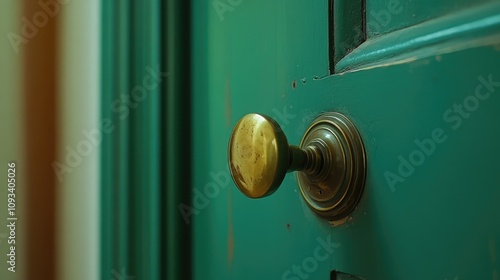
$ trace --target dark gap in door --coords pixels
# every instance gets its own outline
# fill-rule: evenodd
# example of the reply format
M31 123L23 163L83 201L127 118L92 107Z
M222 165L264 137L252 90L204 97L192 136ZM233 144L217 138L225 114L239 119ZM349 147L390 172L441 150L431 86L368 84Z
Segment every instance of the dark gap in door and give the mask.
M356 276L351 274L345 273L338 271L333 270L330 274L330 280L365 280L367 279L359 276Z
M329 0L328 5L328 19L329 62L330 74L334 74L336 64L348 54L366 40L366 0Z

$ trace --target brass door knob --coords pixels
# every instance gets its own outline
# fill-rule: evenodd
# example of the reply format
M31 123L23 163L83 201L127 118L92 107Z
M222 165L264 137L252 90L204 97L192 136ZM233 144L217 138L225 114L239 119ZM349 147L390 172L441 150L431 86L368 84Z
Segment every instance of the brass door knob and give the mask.
M236 125L233 131L229 142L228 157L231 175L236 185L242 193L251 198L259 198L267 196L275 192L282 182L287 172L297 171L297 178L302 195L313 211L328 219L334 224L343 223L356 206L361 196L364 186L366 171L366 161L364 147L360 136L353 123L344 115L337 113L326 113L317 118L311 125L304 135L299 147L293 145L289 145L286 137L277 122L264 114L250 114L243 117Z

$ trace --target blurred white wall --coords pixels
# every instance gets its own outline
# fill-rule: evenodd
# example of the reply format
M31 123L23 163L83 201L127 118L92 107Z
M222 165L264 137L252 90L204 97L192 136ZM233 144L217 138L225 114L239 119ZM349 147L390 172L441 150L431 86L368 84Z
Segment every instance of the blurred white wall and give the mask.
M89 141L83 132L98 128L100 107L99 93L100 57L100 0L70 0L61 10L61 27L60 86L60 121L59 126L61 131L59 153L59 162L67 165L66 158L68 154L68 149L83 150L88 147ZM72 172L63 173L60 185L58 218L59 228L59 256L58 271L59 279L83 280L98 279L99 261L99 211L100 207L99 192L99 156L100 144L91 144L89 153L81 158L81 162L70 167Z
M61 35L60 71L59 76L60 83L59 126L60 135L59 162L66 163L67 147L77 149L78 145L87 139L82 131L90 131L98 127L100 106L99 98L100 52L100 0L69 0L54 16L60 17ZM8 233L4 223L7 217L6 205L7 189L5 185L0 185L0 219L1 223L0 232L0 258L2 262L0 273L0 279L10 280L25 279L23 272L30 269L24 266L23 256L29 253L29 249L23 246L23 236L36 233L25 233L23 222L23 178L30 175L23 173L23 141L37 141L23 138L23 110L21 65L22 61L22 52L16 52L8 37L9 33L21 34L22 0L2 0L0 6L0 48L0 133L0 182L7 182L7 163L14 160L17 164L17 215L19 219L17 230L17 266L16 273L8 272L4 260L8 248L7 237ZM86 280L99 278L99 164L99 144L92 146L92 151L70 172L63 174L59 187L58 222L59 226L58 253L58 279Z

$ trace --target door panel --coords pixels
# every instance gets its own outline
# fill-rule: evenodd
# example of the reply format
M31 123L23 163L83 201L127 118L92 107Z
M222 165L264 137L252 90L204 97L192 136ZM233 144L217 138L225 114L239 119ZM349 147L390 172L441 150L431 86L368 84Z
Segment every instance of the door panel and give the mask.
M195 58L193 147L194 185L191 215L185 220L193 226L194 279L329 279L332 269L372 279L489 279L498 275L499 263L495 256L500 244L499 200L500 194L500 179L497 174L500 136L493 121L500 117L500 82L498 25L486 27L475 39L477 43L460 49L448 48L445 41L432 44L433 49L416 50L411 60L384 57L367 67L328 76L327 1L250 1L227 1L230 9L221 14L213 5L195 4L194 10L209 9L205 16L195 17ZM232 129L240 117L252 112L270 115L281 125L291 144L298 144L311 121L323 112L339 111L353 120L362 136L367 153L368 169L365 191L358 208L344 226L334 227L311 212L302 198L294 174L288 174L280 188L271 196L256 200L249 199L239 192L230 178L227 162L227 144ZM492 14L498 14L498 5L492 5Z
M195 166L194 194L193 207L200 212L193 216L194 230L195 279L281 279L282 274L304 258L298 251L313 255L315 248L321 244L316 240L337 242L334 237L330 237L331 227L317 218L303 202L293 176L286 177L281 190L272 197L260 200L249 200L237 191L230 178L227 162L227 144L232 127L243 114L257 110L277 119L292 143L298 143L305 128L301 127L302 109L290 105L291 93L312 96L313 92L305 91L306 86L313 83L313 78L328 75L328 59L327 26L328 20L327 1L309 2L298 2L294 5L285 5L278 1L262 2L247 1L230 12L226 12L222 21L211 5L209 6L208 21L207 70L199 76L208 75L206 91L195 91L195 103L206 99L204 116L195 108L194 147L203 147L194 153L193 161ZM197 198L196 193L205 193L205 188L213 183L220 187L220 194L209 199L206 208ZM327 254L326 259L318 263L318 268L310 275L314 279L330 273L331 254ZM209 174L216 174L222 181L227 180L227 184L219 183L219 178L213 178Z

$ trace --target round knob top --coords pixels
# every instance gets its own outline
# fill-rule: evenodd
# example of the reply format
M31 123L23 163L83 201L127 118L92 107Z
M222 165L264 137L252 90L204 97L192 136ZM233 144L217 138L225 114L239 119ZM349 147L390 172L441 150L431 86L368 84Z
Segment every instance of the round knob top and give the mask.
M230 138L228 155L231 174L238 188L247 196L253 198L259 198L272 194L279 186L283 180L289 165L289 151L287 140L280 127L274 120L267 116L259 114L248 114L241 119L236 125Z

